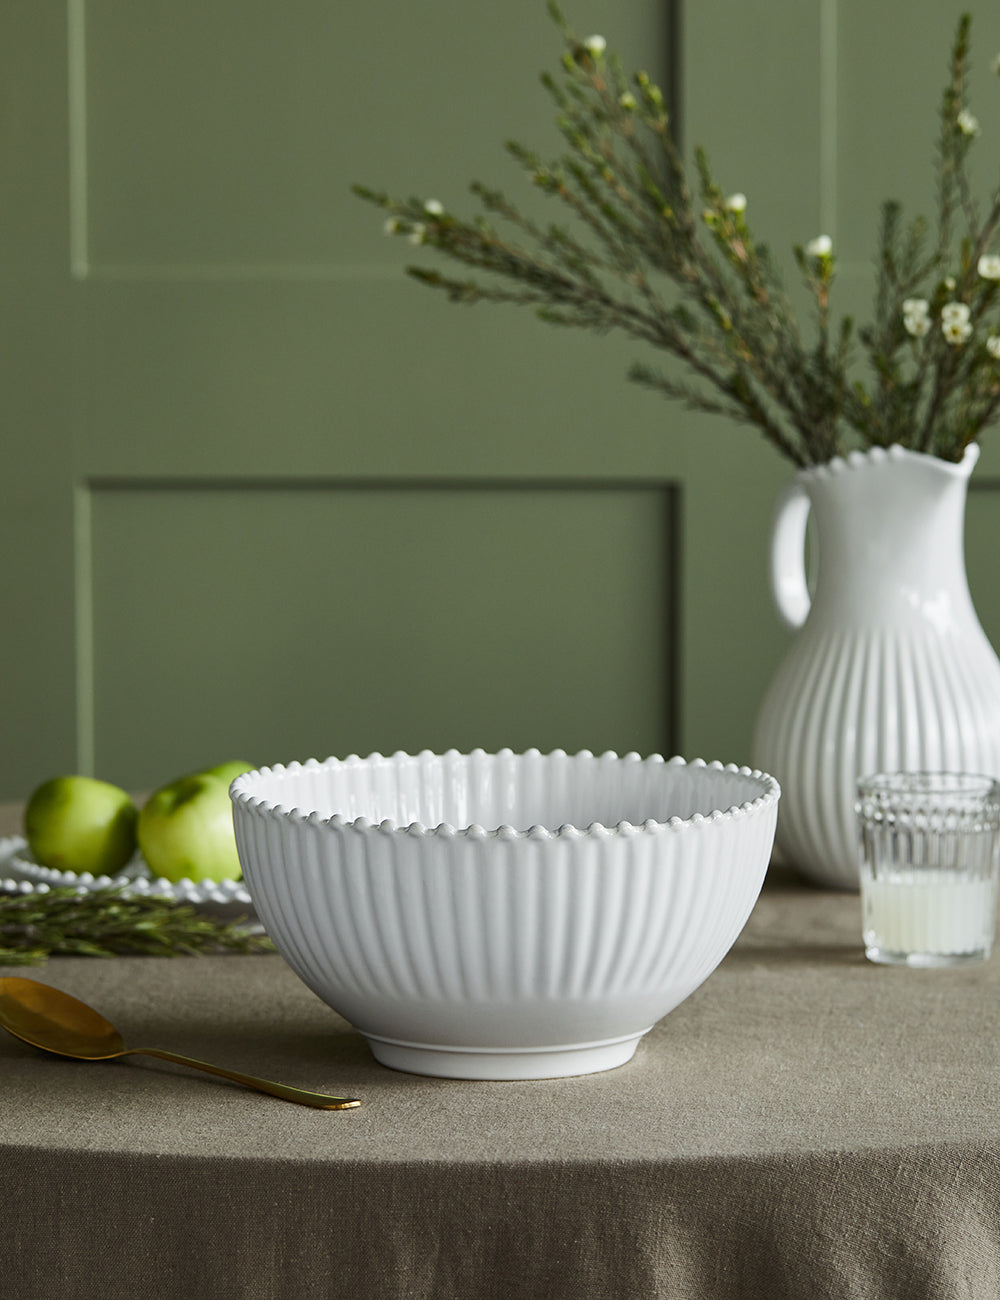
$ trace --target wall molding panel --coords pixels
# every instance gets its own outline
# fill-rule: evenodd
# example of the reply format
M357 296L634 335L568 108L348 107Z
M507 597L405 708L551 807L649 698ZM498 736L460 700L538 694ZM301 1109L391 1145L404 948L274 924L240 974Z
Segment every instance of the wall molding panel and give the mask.
M672 664L679 652L676 557L680 491L670 482L445 478L106 478L91 479L79 492L77 516L77 635L80 768L149 785L228 752L263 763L365 749L527 746L675 752L677 723Z

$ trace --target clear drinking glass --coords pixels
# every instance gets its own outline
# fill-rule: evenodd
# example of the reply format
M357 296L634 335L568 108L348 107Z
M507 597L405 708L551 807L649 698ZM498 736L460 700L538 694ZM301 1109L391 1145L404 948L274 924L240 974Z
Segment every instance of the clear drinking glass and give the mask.
M1000 861L1000 784L993 777L962 773L878 773L859 781L856 808L859 830L861 903L866 956L874 962L924 967L960 965L989 958L996 928L998 865Z

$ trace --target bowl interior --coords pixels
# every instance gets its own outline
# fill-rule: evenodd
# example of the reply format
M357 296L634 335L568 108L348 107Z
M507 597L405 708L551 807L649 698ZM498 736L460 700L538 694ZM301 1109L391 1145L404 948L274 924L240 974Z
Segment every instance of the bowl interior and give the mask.
M458 753L351 757L260 770L238 778L233 787L235 797L248 797L273 807L352 821L360 818L402 826L418 823L428 828L446 824L457 829L475 825L490 830L505 826L524 831L538 825L554 831L566 826L615 825L623 821L635 825L727 811L767 794L770 779L731 767L608 754L523 753L469 754Z

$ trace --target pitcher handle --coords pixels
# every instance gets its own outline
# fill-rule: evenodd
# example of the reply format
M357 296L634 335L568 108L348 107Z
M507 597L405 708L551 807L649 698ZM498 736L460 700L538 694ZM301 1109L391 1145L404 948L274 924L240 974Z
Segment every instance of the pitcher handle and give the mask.
M807 492L799 482L793 480L782 492L777 501L771 535L771 563L770 572L772 595L779 615L785 626L791 630L796 630L804 624L811 606L811 599L808 588L805 563L805 550L807 526L811 505Z

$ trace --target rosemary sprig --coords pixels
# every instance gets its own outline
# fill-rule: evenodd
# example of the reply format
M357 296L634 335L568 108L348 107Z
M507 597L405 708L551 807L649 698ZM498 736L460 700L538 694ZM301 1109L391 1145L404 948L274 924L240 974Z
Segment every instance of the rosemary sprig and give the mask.
M0 895L0 966L36 965L53 956L85 956L106 957L129 954L163 956L195 955L222 950L244 953L273 952L273 946L267 936L249 933L237 924L198 911L191 906L155 896L122 896L121 887L109 887L81 894L71 887L58 887L44 893Z

